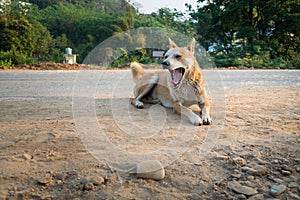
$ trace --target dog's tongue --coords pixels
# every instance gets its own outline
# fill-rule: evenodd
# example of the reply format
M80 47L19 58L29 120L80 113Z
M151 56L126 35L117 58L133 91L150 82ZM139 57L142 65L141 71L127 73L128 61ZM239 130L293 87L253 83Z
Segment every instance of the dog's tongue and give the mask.
M174 85L178 84L180 81L182 77L182 74L178 71L180 70L174 70L173 79L172 81L171 79L171 83Z

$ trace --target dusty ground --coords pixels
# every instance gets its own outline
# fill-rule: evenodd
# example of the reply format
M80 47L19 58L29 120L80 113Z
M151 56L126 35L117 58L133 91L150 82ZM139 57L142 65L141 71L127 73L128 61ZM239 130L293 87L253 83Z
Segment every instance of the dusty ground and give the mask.
M0 199L300 199L300 97L300 71L204 71L210 84L209 90L212 95L214 124L210 126L193 127L186 119L182 119L170 110L148 105L144 110L138 110L128 105L128 101L133 85L129 71L123 71L97 72L86 75L88 82L97 84L92 101L88 97L88 89L82 92L83 98L78 101L95 103L94 108L100 128L110 140L111 145L120 147L123 152L134 152L146 154L169 145L170 154L180 147L168 144L182 132L192 139L186 150L180 153L172 163L165 166L166 178L160 181L138 179L134 176L118 169L110 158L115 152L110 152L100 143L96 148L102 148L106 154L101 160L87 145L79 131L80 120L72 108L76 104L72 98L73 82L76 76L76 71L21 72L11 71L0 71ZM270 193L273 186L282 186L282 193L277 195ZM223 88L218 88L212 83L220 81L219 75L223 80ZM124 159L120 157L115 161L122 166ZM161 158L162 163L167 160L163 154ZM89 109L89 105L82 105L82 108ZM221 98L215 97L218 93Z

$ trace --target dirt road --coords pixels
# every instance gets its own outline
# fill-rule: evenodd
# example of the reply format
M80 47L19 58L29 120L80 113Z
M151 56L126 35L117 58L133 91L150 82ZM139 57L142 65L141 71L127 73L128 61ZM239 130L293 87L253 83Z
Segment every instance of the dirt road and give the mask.
M115 71L4 71L0 73L0 199L275 199L300 199L300 94L300 71L264 70L241 71L219 70L204 70L207 85L213 105L213 125L197 127L190 125L187 119L157 105L149 105L143 110L136 109L128 104L133 86L130 71L125 70ZM166 178L160 181L139 179L127 172L134 163L153 158L162 161L166 171Z

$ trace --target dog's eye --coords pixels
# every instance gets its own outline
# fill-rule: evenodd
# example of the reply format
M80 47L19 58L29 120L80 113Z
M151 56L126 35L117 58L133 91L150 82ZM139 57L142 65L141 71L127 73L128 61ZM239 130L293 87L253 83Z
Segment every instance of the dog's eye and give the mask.
M164 55L164 59L167 59L168 57L168 55Z
M177 59L179 59L183 56L179 55L175 55L176 60Z

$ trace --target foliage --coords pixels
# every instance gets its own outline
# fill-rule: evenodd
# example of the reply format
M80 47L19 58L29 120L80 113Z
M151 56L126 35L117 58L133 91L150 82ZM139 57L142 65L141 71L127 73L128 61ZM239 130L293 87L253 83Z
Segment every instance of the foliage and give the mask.
M10 8L6 5L2 6L3 12L0 13L0 37L1 39L0 44L1 58L2 64L5 60L13 62L12 64L26 63L30 63L34 62L34 56L43 56L47 54L48 48L48 44L49 40L51 40L49 31L40 23L27 15L25 8L20 6L13 0ZM3 58L3 54L5 58Z
M111 64L110 63L109 67L114 68L120 67L134 61L137 61L144 64L150 64L148 63L155 64L160 64L161 62L161 60L156 58L152 58L152 49L146 49L140 48L133 51L128 52L124 49L121 49L122 53L121 56L115 58Z
M105 61L104 63L110 63L110 57L116 59L111 66L117 67L137 59L141 62L146 63L159 62L151 57L149 46L162 48L167 42L166 38L170 37L181 46L187 43L178 33L184 34L190 38L194 37L206 50L210 50L216 65L222 67L230 66L264 68L300 68L300 28L299 24L300 18L300 4L293 0L270 0L266 1L254 0L198 0L198 4L206 1L205 5L194 10L188 4L189 17L184 13L166 8L162 8L151 14L142 14L125 0L25 0L33 5L20 4L18 0L12 0L12 4L0 4L0 64L8 66L20 63L28 63L40 61L48 61L61 62L66 47L72 48L74 53L79 55L77 61L82 62L95 47L112 36L117 39L108 46L101 50L94 52L94 62ZM137 30L141 27L152 27L153 31L133 33L129 30ZM155 27L166 30L159 32L155 31ZM117 49L108 48L112 46L121 46ZM206 62L202 65L211 65L210 61Z
M267 1L253 0L212 0L206 5L195 10L190 9L191 22L196 28L198 41L208 50L211 45L219 45L222 50L218 53L213 53L217 66L225 67L230 66L239 66L263 68L275 67L288 68L300 68L299 62L300 38L300 30L299 26L300 16L300 6L299 2L292 0L271 0ZM205 0L198 0L199 3Z
M13 66L13 64L11 58L10 52L6 52L0 51L0 68L4 68L5 70L5 68Z

